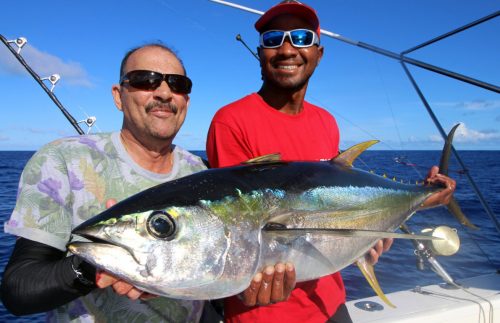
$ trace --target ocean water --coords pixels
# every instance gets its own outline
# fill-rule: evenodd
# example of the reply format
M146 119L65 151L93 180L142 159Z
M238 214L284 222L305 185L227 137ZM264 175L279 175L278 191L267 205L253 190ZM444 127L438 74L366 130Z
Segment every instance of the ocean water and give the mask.
M455 195L464 212L474 224L481 228L477 232L463 227L442 207L419 212L406 223L415 233L424 228L442 225L447 225L457 229L461 240L461 247L457 254L450 257L437 257L441 264L454 279L458 279L490 273L500 269L500 235L484 210L465 176L460 172L457 162L452 158L450 166L450 176L457 180L457 189ZM443 282L436 274L428 269L421 271L416 268L416 260L411 242L406 240L396 240L389 252L383 255L375 268L380 283L385 293ZM439 162L440 151L366 151L356 162L355 166L367 170L372 170L380 175L385 174L390 178L412 182L423 179L428 169ZM500 221L500 151L464 151L459 153L469 172L492 210ZM18 181L23 168L33 152L17 152L0 151L0 220L2 224L9 218L15 204ZM355 266L350 266L342 271L348 299L354 299L375 295ZM0 231L0 274L2 275L16 238ZM19 318L9 314L0 303L0 322L44 322L44 314L23 317ZM198 155L204 156L204 151L197 151Z

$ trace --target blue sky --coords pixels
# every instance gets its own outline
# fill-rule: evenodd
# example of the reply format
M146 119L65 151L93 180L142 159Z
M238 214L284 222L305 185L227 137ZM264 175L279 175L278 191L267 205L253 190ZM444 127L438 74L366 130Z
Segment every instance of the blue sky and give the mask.
M62 77L54 92L70 113L79 121L90 115L98 117L93 132L118 130L121 126L122 115L114 106L110 93L111 85L117 82L120 61L127 50L143 43L160 40L174 48L183 60L194 85L187 120L174 142L188 149L204 151L206 134L212 116L222 106L259 89L261 83L258 62L234 37L239 33L251 48L257 47L258 36L252 25L259 16L205 0L97 1L33 1L19 0L3 3L0 33L9 40L24 36L29 40L21 53L41 78L58 72ZM374 149L439 149L442 144L439 134L407 78L399 62L360 48L323 36L325 55L309 85L307 100L327 109L336 117L341 130L341 149L354 143L371 139L382 140ZM318 1L306 1L318 11L322 28L349 38L384 48L397 53L499 10L500 2L488 0L466 0ZM0 44L0 87L1 91L0 150L36 150L45 143L60 137L75 134L74 130L45 93L5 47ZM446 131L457 122L462 122L455 139L456 149L500 149L500 98L498 94L415 67L409 67ZM498 86L500 82L500 17L413 53L409 56ZM238 4L264 11L278 1L238 0Z

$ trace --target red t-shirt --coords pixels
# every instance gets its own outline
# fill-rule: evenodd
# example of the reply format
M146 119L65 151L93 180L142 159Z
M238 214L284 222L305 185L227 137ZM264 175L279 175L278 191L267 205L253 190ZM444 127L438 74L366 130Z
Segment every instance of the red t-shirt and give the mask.
M335 119L330 113L305 101L303 111L296 115L285 114L267 105L258 94L253 93L220 109L213 118L207 138L207 156L212 167L222 167L235 165L252 158L272 153L281 153L282 160L326 160L338 155L339 133ZM345 289L339 272L316 280L298 283L287 301L265 306L247 307L235 296L225 299L225 322L324 322L334 314L339 305L345 302Z

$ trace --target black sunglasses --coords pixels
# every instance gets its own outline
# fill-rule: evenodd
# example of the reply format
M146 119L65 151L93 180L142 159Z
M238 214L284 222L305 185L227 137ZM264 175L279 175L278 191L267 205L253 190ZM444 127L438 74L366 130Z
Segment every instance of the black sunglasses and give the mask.
M122 77L120 81L120 85L123 85L124 82L128 82L129 85L135 88L142 90L154 90L158 88L164 80L166 82L170 89L174 92L185 94L190 94L192 86L192 81L187 77L183 75L175 74L164 74L152 71L146 70L135 70L129 72Z

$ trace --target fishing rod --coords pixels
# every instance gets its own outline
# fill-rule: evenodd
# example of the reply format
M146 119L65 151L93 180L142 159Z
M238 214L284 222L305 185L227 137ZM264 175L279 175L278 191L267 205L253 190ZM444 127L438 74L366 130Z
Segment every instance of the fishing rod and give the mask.
M61 78L59 74L52 74L51 76L42 78L33 70L20 54L22 49L27 43L27 39L23 37L19 37L14 40L7 40L4 36L0 34L0 39L4 44L37 82L52 100L70 123L80 135L86 134L79 125L79 123L83 123L87 125L89 134L91 127L96 123L96 118L93 116L88 117L78 122L66 109L53 92L56 85ZM51 85L50 90L44 82L45 81L49 81ZM16 50L11 44L15 45L18 49Z
M324 35L341 41L346 43L372 51L385 56L417 66L467 83L498 93L500 93L500 87L486 82L482 81L451 71L426 63L422 61L410 58L405 56L370 44L355 40L350 39L324 29L320 29L320 33ZM208 0L213 2L256 14L262 15L264 12L226 1L220 0ZM491 19L499 15L500 11L493 14L493 16L488 19Z

